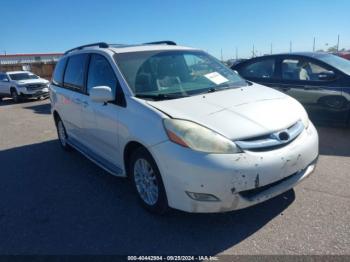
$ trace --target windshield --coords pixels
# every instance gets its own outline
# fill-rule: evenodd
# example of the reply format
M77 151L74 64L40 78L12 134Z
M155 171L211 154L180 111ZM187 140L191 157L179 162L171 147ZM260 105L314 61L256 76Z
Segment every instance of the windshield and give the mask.
M199 94L200 93L217 91L223 89L245 86L249 85L242 78L217 60L209 55L201 51L145 51L140 52L116 54L115 59L128 84L133 91L135 95L139 97L165 99L176 98Z
M324 55L319 57L320 60L336 68L346 74L350 75L350 61L335 55Z
M13 74L9 74L10 78L15 81L25 80L32 79L39 79L39 77L33 74L27 73L17 73Z

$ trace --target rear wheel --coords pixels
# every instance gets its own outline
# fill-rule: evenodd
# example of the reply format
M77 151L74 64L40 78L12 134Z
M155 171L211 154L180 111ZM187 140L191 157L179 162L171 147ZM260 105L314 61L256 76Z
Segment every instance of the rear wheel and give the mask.
M18 103L20 100L20 98L16 90L14 89L12 89L11 92L11 97L15 103Z
M139 148L132 154L129 165L129 169L132 180L135 190L142 205L149 211L159 214L164 214L168 210L168 206L166 194L162 179L158 168L153 158L147 150L143 148Z
M63 122L59 117L56 123L57 130L59 141L61 145L64 150L69 151L71 150L71 148L67 141L68 136L67 135L66 130L64 126Z

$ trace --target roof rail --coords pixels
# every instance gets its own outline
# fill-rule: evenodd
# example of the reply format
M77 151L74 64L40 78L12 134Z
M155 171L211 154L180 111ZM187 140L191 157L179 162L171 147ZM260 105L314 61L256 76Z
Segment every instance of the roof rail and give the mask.
M166 45L177 45L174 41L170 41L166 40L165 41L161 41L151 42L145 43L142 45L163 45L161 44Z
M97 46L100 48L107 48L110 46L107 43L103 42L99 42L97 43L90 44L79 46L77 47L69 50L64 53L64 55L65 55L71 52L76 50L80 50L86 47L90 47Z

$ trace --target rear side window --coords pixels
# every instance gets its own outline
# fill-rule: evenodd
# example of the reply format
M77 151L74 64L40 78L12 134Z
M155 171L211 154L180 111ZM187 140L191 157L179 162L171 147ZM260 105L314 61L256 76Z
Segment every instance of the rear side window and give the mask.
M62 85L63 83L63 78L65 66L66 66L67 58L63 58L56 64L55 68L52 81L54 85Z
M259 61L248 65L243 67L240 73L243 77L260 78L268 79L274 77L275 67L275 59L267 59L265 60Z
M88 54L77 54L79 55L74 55L70 57L69 57L64 77L64 86L67 88L76 90L82 92L84 88L84 79L86 66L88 58Z
M117 84L117 79L113 70L110 64L107 59L102 56L103 55L92 54L91 57L88 74L87 87L87 93L89 94L91 89L94 87L99 86L107 86L111 88L113 92L114 96L116 88Z

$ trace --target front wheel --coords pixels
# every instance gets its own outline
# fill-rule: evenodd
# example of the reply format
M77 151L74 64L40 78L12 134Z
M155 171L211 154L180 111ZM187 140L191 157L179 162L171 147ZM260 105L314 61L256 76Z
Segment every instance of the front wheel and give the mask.
M71 149L70 145L67 142L67 137L68 137L62 120L60 119L58 119L56 124L59 141L63 149L67 151L70 151Z
M15 103L18 103L20 100L20 98L16 90L12 89L11 92L11 97Z
M153 158L147 150L143 148L139 148L132 154L131 159L129 166L129 170L135 190L137 193L142 205L149 211L159 214L164 214L168 210L168 206L166 194L162 179L158 168Z

